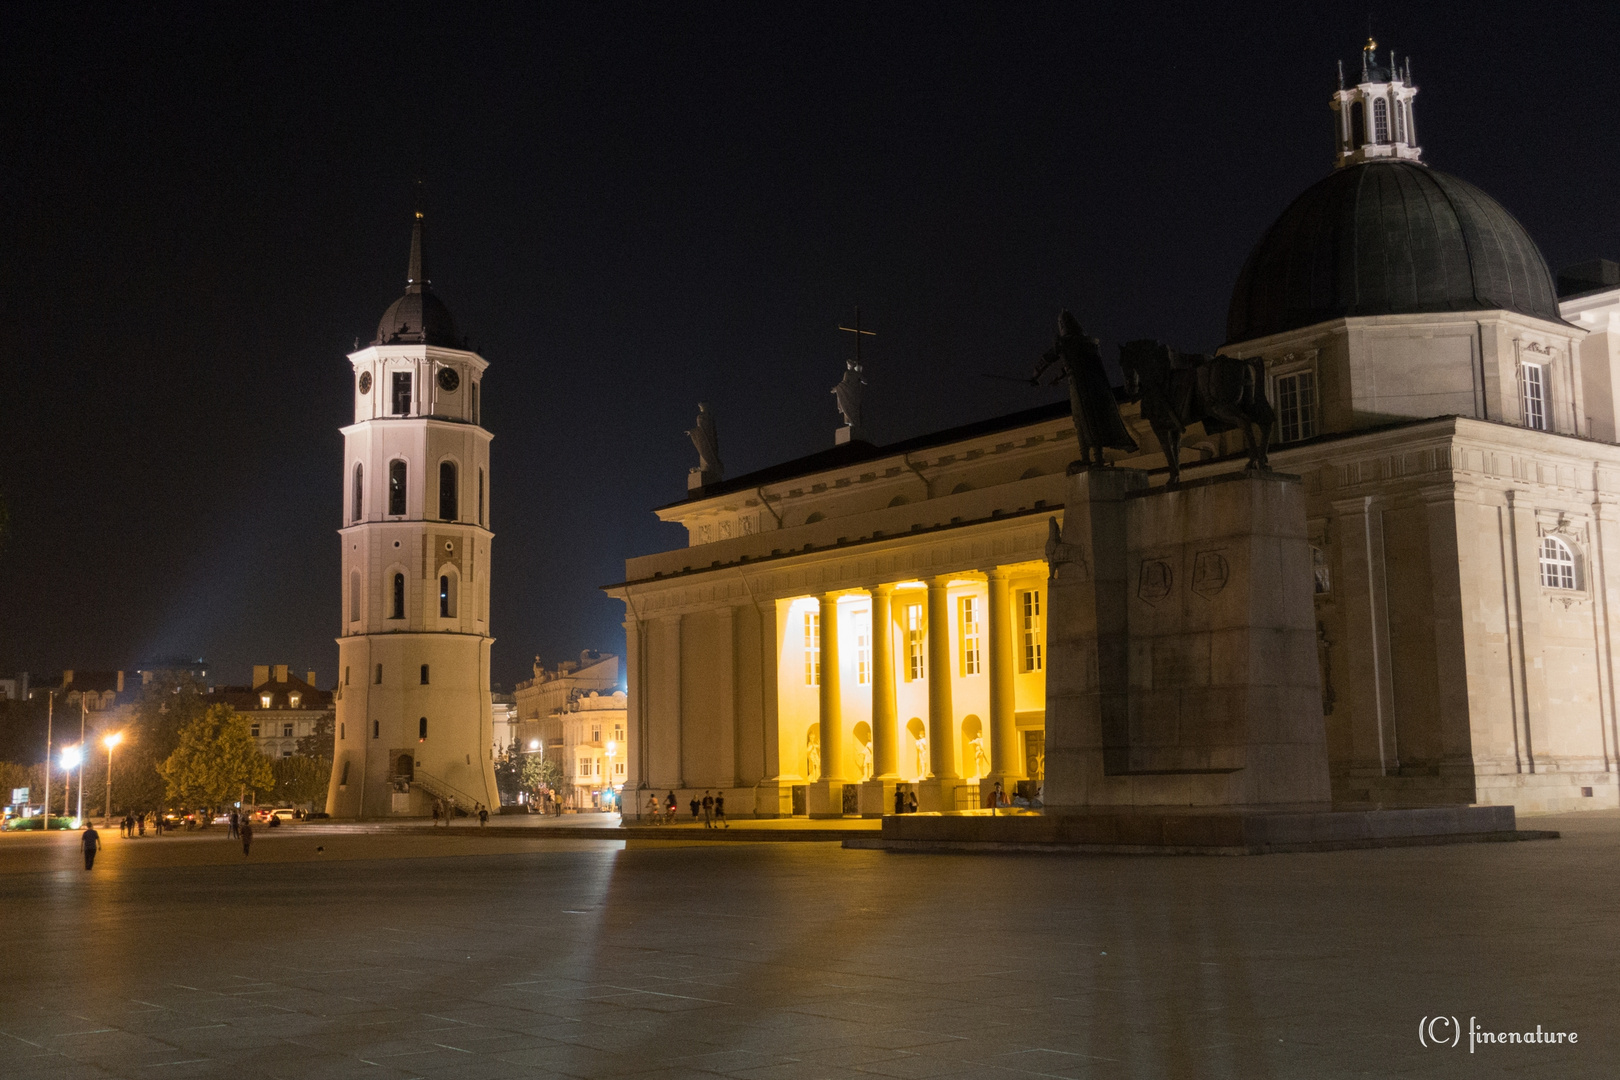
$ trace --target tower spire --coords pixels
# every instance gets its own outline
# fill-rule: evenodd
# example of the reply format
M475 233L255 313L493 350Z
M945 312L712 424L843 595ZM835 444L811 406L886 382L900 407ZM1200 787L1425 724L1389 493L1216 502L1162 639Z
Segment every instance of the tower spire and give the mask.
M430 282L426 275L426 264L424 248L424 237L425 227L422 209L418 208L415 212L413 224L407 276L407 293L419 293L429 286Z

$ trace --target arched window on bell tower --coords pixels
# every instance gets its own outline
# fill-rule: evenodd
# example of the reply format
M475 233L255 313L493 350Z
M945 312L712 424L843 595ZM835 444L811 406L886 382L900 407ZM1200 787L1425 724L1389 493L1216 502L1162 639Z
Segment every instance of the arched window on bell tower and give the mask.
M405 619L405 574L396 572L393 576L392 589L392 619Z
M479 468L477 474L477 523L480 527L485 524L484 514L485 510L485 484L483 468Z
M363 519L363 465L358 462L354 466L353 473L351 503L351 521L358 522Z
M444 460L439 467L439 518L445 521L458 521L457 469L454 462Z
M396 459L389 465L389 490L388 495L390 515L403 516L407 511L407 464L404 460Z

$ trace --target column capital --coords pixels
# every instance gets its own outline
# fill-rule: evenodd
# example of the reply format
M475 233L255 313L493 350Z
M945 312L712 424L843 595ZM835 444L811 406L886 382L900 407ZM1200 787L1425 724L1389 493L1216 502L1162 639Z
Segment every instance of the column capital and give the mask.
M988 579L994 581L1010 580L1012 576L1012 572L1009 568L1002 566L997 566L985 571Z
M896 589L898 583L884 583L880 584L873 584L865 586L867 592L875 596L879 595L888 596L892 595Z

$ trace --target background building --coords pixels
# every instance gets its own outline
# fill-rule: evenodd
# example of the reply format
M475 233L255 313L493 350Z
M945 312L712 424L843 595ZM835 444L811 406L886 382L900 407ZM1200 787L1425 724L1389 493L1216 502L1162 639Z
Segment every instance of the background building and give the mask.
M218 687L210 695L210 701L221 701L232 706L248 721L250 732L262 752L270 757L290 757L296 752L298 740L314 735L318 721L333 709L334 693L315 686L316 672L307 671L303 680L289 673L289 665L254 665L251 687Z

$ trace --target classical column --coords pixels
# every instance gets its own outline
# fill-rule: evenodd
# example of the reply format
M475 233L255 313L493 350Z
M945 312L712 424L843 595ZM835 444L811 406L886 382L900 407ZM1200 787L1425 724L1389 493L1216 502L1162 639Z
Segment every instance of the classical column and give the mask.
M871 590L871 626L872 674L871 722L873 737L873 779L897 779L897 748L898 736L895 709L895 692L892 644L892 603L893 585L879 585Z
M1007 786L1007 781L1023 775L1018 751L1015 707L1013 622L1009 575L1005 568L995 568L988 572L989 668L989 698L990 782L1001 781Z
M947 591L948 577L930 579L927 586L928 600L928 665L927 670L928 692L930 770L934 779L958 779L955 763L954 744L956 737L952 697L952 660L950 644L950 605Z
M839 629L837 595L825 594L819 598L820 652L819 690L821 781L844 781L843 762L840 664L838 647Z

